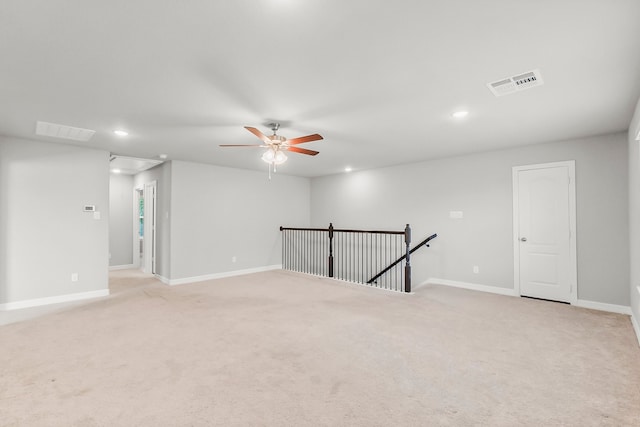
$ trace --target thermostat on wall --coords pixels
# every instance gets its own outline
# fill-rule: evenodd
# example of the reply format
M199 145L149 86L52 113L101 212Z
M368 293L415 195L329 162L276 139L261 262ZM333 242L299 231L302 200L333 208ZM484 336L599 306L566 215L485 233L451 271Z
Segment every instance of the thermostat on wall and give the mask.
M85 205L83 209L84 212L94 212L96 209L95 205Z

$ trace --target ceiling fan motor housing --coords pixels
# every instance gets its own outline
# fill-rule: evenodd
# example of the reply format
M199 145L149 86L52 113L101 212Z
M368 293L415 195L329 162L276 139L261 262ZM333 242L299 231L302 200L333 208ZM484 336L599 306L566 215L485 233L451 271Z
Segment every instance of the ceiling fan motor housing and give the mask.
M282 136L274 134L269 137L271 139L272 143L274 143L278 145L282 144L285 140L286 142L286 138Z

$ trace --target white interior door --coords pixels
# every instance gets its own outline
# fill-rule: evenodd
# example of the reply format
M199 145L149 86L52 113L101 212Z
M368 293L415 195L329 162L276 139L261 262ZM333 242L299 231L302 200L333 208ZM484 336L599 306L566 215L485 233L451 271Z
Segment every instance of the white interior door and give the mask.
M157 181L153 181L144 185L144 248L143 252L144 264L144 272L152 274L156 272L155 263L156 265L156 197Z
M520 295L565 302L575 302L577 298L575 215L575 196L574 161L539 165L523 166L513 168L514 187L514 256L515 284L516 290Z

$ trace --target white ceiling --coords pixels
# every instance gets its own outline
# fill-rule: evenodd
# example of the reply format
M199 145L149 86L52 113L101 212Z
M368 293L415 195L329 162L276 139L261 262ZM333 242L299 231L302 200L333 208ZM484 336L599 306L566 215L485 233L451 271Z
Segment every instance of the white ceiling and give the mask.
M219 148L217 144L251 144L260 142L242 126L254 126L269 134L268 121L282 121L281 135L291 138L319 132L326 139L303 146L321 152L316 158L292 153L278 172L309 177L338 173L348 165L358 170L495 149L627 130L640 90L640 0L490 0L482 1L464 0L217 0L117 0L103 1L1 0L0 5L0 134L100 148L122 155L152 159L165 152L169 158L266 171L259 149ZM545 85L496 99L485 83L534 69L540 69ZM37 120L96 130L90 142L67 141L34 135ZM471 112L465 120L452 119L451 113L462 108ZM111 132L118 127L130 131L129 137L119 138Z

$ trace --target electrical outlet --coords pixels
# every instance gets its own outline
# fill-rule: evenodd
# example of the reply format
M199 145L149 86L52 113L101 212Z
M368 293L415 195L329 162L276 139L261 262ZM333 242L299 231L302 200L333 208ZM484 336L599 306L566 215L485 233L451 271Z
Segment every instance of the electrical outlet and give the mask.
M475 265L474 267L473 265L473 273L475 274L479 274L479 266Z
M73 282L77 282L78 280L78 273L72 273L71 276L71 281Z
M237 260L236 256L233 256L231 259L232 263L235 263Z

